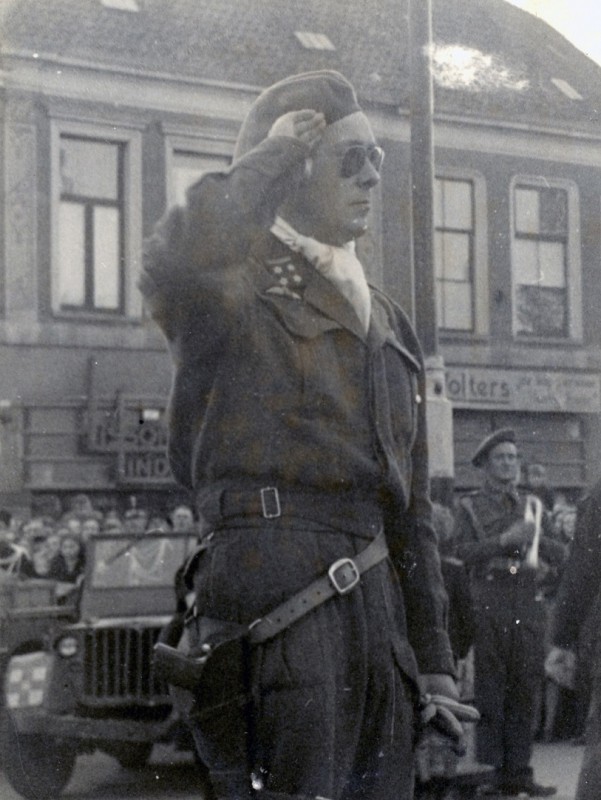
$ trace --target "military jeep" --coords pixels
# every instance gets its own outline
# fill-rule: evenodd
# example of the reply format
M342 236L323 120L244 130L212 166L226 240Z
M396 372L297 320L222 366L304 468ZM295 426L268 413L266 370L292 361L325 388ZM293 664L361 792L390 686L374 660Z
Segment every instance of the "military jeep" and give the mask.
M145 764L155 743L184 742L192 750L192 739L173 709L167 685L155 674L152 651L162 628L172 618L175 608L174 576L196 544L196 535L160 532L132 536L98 535L88 542L85 578L62 601L59 609L66 619L50 627L43 648L12 656L5 669L2 727L2 766L11 785L25 798L56 798L69 781L78 754L101 750L113 756L128 769Z
M66 585L48 579L22 579L15 575L1 575L0 583L0 685L3 685L3 676L10 660L13 656L40 650L46 637L54 626L72 618L73 610L69 605L60 605L59 600L67 589ZM4 697L0 696L0 707L4 701Z

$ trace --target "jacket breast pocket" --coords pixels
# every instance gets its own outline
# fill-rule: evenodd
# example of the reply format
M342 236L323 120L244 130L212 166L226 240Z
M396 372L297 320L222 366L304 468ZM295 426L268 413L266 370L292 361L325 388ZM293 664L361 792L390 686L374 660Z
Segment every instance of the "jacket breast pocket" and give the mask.
M418 377L421 370L421 366L417 359L393 336L389 334L383 346L383 359L388 391L389 410L391 431L395 443L403 445L410 449L413 445L417 432L417 405L421 400L419 393Z
M304 417L336 417L342 397L347 394L347 385L356 368L356 359L349 359L340 339L345 340L342 327L337 321L324 316L305 304L283 299L262 297L275 314L280 332L280 342L294 354L294 364L301 382L300 415Z

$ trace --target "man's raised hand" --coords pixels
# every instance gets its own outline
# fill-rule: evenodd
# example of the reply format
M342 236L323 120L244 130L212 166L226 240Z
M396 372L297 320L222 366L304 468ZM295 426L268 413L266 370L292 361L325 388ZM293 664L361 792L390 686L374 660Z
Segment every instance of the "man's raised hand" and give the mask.
M312 148L319 142L326 127L325 115L321 112L317 112L311 109L305 109L301 110L289 112L279 117L273 124L268 135L269 137L278 136L286 136L298 139Z

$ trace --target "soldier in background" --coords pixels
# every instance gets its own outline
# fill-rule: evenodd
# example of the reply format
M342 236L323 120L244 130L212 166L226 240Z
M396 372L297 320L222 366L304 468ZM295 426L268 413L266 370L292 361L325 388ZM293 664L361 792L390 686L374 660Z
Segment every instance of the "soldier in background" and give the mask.
M473 455L472 464L483 471L484 481L481 490L461 499L457 510L455 531L456 553L470 571L475 617L474 651L475 669L475 704L481 714L481 721L477 729L477 759L494 768L489 784L481 788L484 793L545 797L555 793L555 788L538 784L534 779L530 763L532 754L534 702L543 674L544 654L543 647L544 613L537 594L537 570L527 562L527 554L535 536L535 523L526 519L526 495L517 489L520 471L515 432L510 429L500 429L486 437ZM540 557L554 562L563 560L564 548L544 535L540 540Z
M601 589L601 480L581 502L578 507L576 529L571 552L557 593L552 641L554 646L547 658L545 668L549 677L565 688L575 688L576 654L580 632L593 606L599 614L600 604L595 602ZM595 656L593 660L593 684L586 731L586 745L575 800L598 800L601 796L601 653L599 636L597 636ZM597 632L601 629L600 620L596 619Z

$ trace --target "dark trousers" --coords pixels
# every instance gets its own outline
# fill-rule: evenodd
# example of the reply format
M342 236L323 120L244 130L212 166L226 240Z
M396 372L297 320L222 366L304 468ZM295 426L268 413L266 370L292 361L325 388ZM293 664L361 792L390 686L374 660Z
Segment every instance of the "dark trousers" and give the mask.
M223 781L217 776L217 794L227 798L244 795L245 777L251 769L262 783L265 800L287 796L312 798L319 796L336 800L410 800L413 794L414 688L398 665L407 657L407 644L400 634L401 590L387 560L367 572L353 592L327 601L273 639L253 649L248 662L249 705L232 709L232 727L223 726L223 744L219 745L219 732L198 722L194 735L210 771L221 770ZM203 615L248 624L273 608L321 574L338 558L356 555L370 540L316 525L281 519L266 521L233 520L217 532L198 565L194 581L198 605Z
M586 726L586 744L576 794L576 800L598 800L601 796L601 641L597 640L596 655L591 699Z
M544 649L543 645L544 619L542 604L536 600L533 576L528 573L501 573L474 581L473 592L476 623L474 646L475 672L475 703L482 716L477 729L477 756L479 761L493 766L507 779L529 776L532 751L535 698L543 675Z

